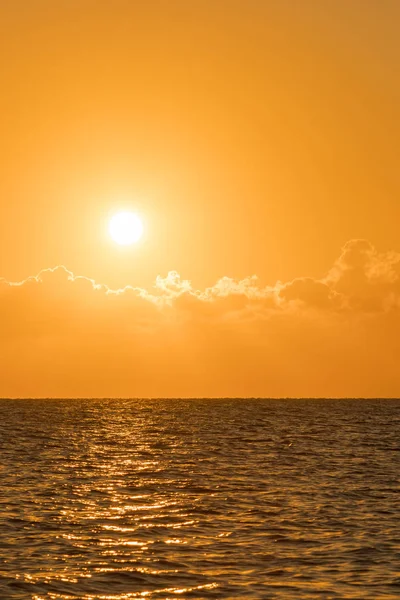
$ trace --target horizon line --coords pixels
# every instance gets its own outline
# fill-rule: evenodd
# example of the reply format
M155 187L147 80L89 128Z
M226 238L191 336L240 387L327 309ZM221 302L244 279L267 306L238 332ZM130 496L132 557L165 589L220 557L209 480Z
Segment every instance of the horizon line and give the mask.
M61 396L14 396L1 396L0 401L7 400L129 400L133 401L142 400L230 400L320 400L400 400L400 396L307 396L151 396L147 397L135 396L117 396L113 397L107 396L69 396L65 397Z

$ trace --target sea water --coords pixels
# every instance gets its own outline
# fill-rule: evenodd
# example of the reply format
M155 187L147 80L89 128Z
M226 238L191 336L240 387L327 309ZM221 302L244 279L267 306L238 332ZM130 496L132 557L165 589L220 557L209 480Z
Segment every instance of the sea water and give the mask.
M303 599L365 599L400 599L400 400L211 400L65 400L0 400L0 599L107 599L111 600L184 598Z

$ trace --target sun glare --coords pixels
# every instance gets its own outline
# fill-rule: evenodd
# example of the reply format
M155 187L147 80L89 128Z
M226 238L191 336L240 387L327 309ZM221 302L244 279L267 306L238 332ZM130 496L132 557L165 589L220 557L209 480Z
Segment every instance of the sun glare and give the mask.
M109 224L109 232L112 239L119 245L130 245L139 241L143 233L143 224L140 218L135 213L129 212L119 212L112 217Z

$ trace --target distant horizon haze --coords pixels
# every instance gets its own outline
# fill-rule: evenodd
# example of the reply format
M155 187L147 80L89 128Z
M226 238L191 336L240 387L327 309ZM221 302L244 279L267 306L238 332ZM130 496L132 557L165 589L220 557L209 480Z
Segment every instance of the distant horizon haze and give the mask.
M75 275L63 267L42 270L39 274L16 283L0 280L0 396L5 397L211 397L370 397L397 397L400 393L400 373L398 367L400 352L400 252L377 250L368 240L349 240L331 267L319 278L299 277L287 282L278 281L274 286L263 286L255 275L238 281L224 276L211 287L200 290L175 271L157 277L153 286L147 289L130 285L115 291L82 275Z

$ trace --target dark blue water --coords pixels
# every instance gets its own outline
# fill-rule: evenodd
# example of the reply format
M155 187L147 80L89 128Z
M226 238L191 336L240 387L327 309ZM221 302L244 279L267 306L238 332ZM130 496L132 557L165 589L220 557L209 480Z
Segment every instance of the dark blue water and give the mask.
M0 599L132 599L200 598L361 599L400 598L400 401L324 400L0 400Z

